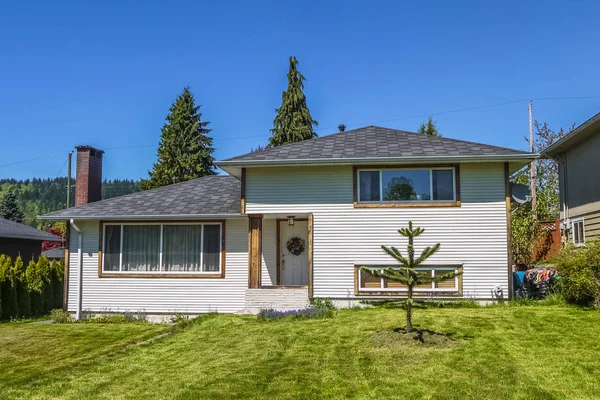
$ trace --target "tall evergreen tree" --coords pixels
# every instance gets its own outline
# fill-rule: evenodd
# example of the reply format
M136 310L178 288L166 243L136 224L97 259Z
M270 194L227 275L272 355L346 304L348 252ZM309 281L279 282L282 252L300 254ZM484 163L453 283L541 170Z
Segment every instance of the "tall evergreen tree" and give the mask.
M0 203L0 218L6 219L21 223L23 220L23 214L18 206L15 191L11 188L4 194Z
M272 134L270 141L270 146L278 146L297 142L318 137L312 127L318 125L317 121L313 119L307 106L306 97L303 91L305 77L297 70L298 62L295 56L289 57L288 86L287 90L282 93L282 103L280 108L276 109L276 116L271 130Z
M419 126L418 132L419 134L423 134L431 136L436 136L440 137L442 136L439 132L432 117L428 117L428 121L426 122L421 123L420 128Z
M189 87L185 87L182 94L178 96L170 108L170 112L162 129L158 150L158 159L149 173L149 180L141 180L141 189L146 190L184 181L208 175L214 175L215 171L212 142L212 138L207 135L211 130L207 128L209 122L201 120L202 115L199 111L200 106L196 106L194 97Z

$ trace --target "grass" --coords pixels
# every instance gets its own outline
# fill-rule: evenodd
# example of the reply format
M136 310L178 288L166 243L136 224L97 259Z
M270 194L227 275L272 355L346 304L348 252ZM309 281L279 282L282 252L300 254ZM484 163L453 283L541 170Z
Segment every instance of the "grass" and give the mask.
M562 306L533 307L529 306L509 307L496 306L483 308L434 308L415 311L414 322L422 327L449 334L457 340L452 346L421 346L412 342L402 345L387 346L376 343L378 331L393 329L403 323L403 311L392 309L342 310L334 319L259 321L253 316L209 315L181 331L149 344L114 353L115 349L124 347L112 341L130 341L149 334L149 325L52 325L41 328L22 324L19 329L0 327L0 338L4 343L11 333L22 335L20 340L8 339L11 343L0 350L0 387L8 387L10 398L125 399L162 398L191 399L212 398L282 399L345 398L373 399L390 398L463 399L467 398L496 399L597 399L600 392L600 339L600 316L599 312ZM29 384L32 371L48 376L34 385ZM16 369L21 371L18 376L8 377L4 371ZM36 343L34 349L21 342L28 337ZM50 363L67 364L67 369Z
M129 345L152 338L169 330L170 326L131 324L125 324L106 326L95 324L68 324L34 325L19 322L0 324L0 398L13 398L17 395L25 397L41 388L45 388L57 379L67 379L94 365L99 359L108 360L105 356L115 356L119 350Z

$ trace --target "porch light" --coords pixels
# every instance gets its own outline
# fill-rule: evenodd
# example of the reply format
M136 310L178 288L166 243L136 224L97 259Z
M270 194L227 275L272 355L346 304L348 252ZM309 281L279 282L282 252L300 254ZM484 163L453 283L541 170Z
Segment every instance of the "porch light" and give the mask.
M287 217L288 219L288 225L290 226L294 226L295 222L295 216L289 216Z

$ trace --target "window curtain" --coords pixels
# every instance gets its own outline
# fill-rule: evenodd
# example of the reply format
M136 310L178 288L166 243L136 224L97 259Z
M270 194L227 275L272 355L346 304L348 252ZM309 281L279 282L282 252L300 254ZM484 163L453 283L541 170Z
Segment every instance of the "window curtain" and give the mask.
M160 232L160 225L125 225L123 228L123 271L157 271L159 264Z
M204 225L203 250L203 260L202 271L219 271L221 252L221 242L220 225Z
M163 270L168 271L201 271L200 265L201 259L202 239L201 234L202 226L198 225L165 225L163 228Z
M120 247L121 225L105 225L105 239L103 259L104 261L104 271L119 271L120 267Z

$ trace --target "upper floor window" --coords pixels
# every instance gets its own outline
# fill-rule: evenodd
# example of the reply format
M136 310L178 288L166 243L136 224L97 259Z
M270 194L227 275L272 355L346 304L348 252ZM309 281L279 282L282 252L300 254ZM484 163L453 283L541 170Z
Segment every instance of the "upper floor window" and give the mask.
M358 169L358 203L390 203L413 202L456 202L456 185L455 168L445 167L439 168L381 169Z
M575 245L583 245L585 244L584 219L579 219L577 220L573 220L572 225L572 233L573 241Z

